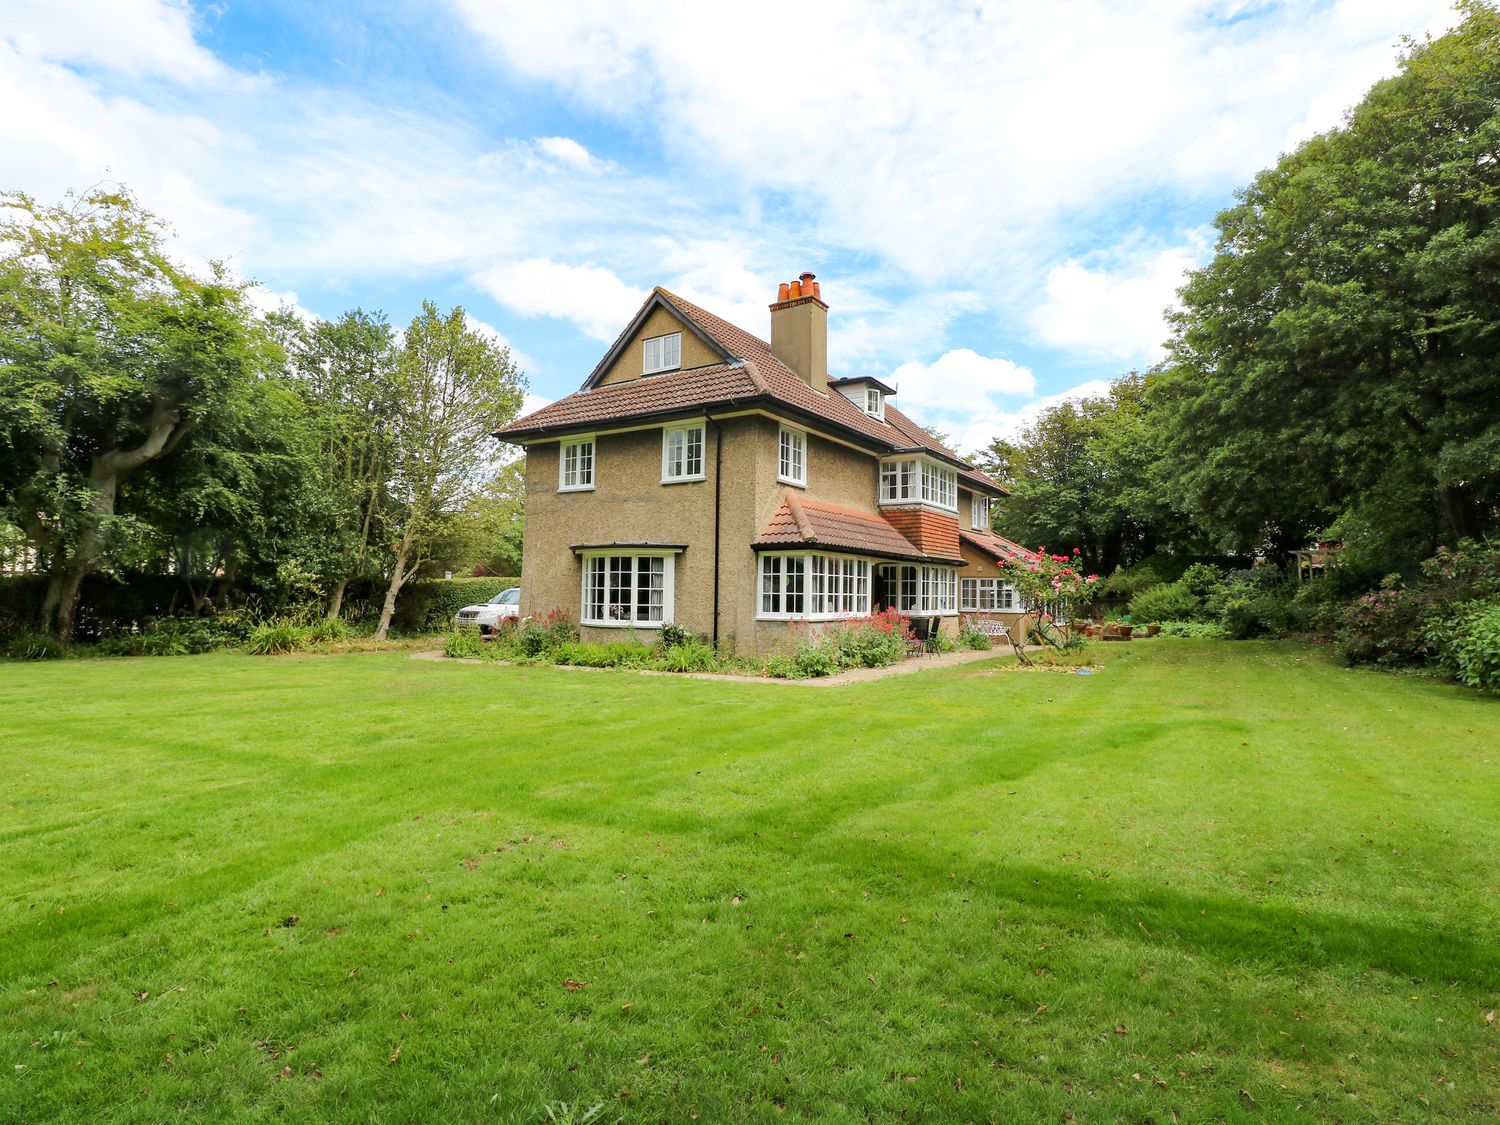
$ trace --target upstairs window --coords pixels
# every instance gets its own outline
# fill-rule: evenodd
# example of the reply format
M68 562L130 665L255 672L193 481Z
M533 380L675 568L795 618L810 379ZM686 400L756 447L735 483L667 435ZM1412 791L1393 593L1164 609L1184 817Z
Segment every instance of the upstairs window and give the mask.
M559 491L575 491L590 490L594 488L595 443L593 437L565 440L561 445Z
M956 470L924 461L922 465L922 500L940 507L956 511Z
M885 503L909 503L922 502L953 512L957 512L957 473L951 468L922 459L883 461L881 468L879 499Z
M805 487L807 479L806 470L806 435L800 431L783 428L780 430L779 445L778 478L781 482Z
M662 479L663 483L704 480L704 425L677 427L665 429L663 439L663 460Z
M977 495L972 496L971 511L971 522L973 527L987 532L991 531L990 508L990 502L988 497Z
M878 388L869 387L865 388L865 412L871 416L880 419L884 419L884 405L882 392Z
M673 333L646 339L643 343L643 375L678 369L680 364L681 333Z

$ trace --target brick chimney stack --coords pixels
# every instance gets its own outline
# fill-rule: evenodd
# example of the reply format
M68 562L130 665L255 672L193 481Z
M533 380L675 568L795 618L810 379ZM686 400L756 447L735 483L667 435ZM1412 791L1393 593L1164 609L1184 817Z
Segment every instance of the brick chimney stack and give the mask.
M826 393L828 385L827 352L827 306L821 299L821 288L812 272L803 272L796 281L779 284L777 299L771 306L771 348L773 355L801 377L815 390Z

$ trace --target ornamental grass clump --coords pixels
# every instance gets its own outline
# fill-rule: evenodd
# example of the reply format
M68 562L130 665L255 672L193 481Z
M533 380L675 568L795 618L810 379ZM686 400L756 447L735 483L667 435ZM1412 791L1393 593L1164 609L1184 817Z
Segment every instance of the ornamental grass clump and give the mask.
M252 629L245 645L245 650L252 655L282 655L297 652L307 648L311 642L308 628L293 618L274 618L263 622Z

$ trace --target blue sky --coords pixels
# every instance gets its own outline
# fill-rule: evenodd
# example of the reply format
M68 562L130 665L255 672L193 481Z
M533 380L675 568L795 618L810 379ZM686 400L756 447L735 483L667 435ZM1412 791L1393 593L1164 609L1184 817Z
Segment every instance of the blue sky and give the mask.
M263 304L287 302L324 317L359 304L405 323L423 297L462 306L514 348L539 403L575 389L650 287L661 283L763 336L777 282L814 269L830 307L830 364L839 374L874 373L899 384L898 403L972 451L1058 397L1082 394L1159 357L1165 309L1183 275L1211 252L1213 217L1256 171L1314 132L1337 124L1344 109L1396 65L1398 38L1443 30L1455 16L1438 0L1351 0L1321 3L1069 0L948 5L932 0L740 5L621 0L441 0L353 5L261 0L8 0L0 35L0 186L51 199L105 179L122 181L174 225L177 251L190 262L221 258L264 287Z

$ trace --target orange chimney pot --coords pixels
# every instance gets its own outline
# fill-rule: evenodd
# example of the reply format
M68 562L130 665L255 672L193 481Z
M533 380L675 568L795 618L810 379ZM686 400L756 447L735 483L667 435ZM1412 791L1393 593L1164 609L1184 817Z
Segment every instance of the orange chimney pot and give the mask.
M791 300L799 298L803 295L802 290L802 286L800 281L792 281L789 287Z
M777 299L778 302L784 302L790 299L790 288L789 283L784 283L779 284Z

